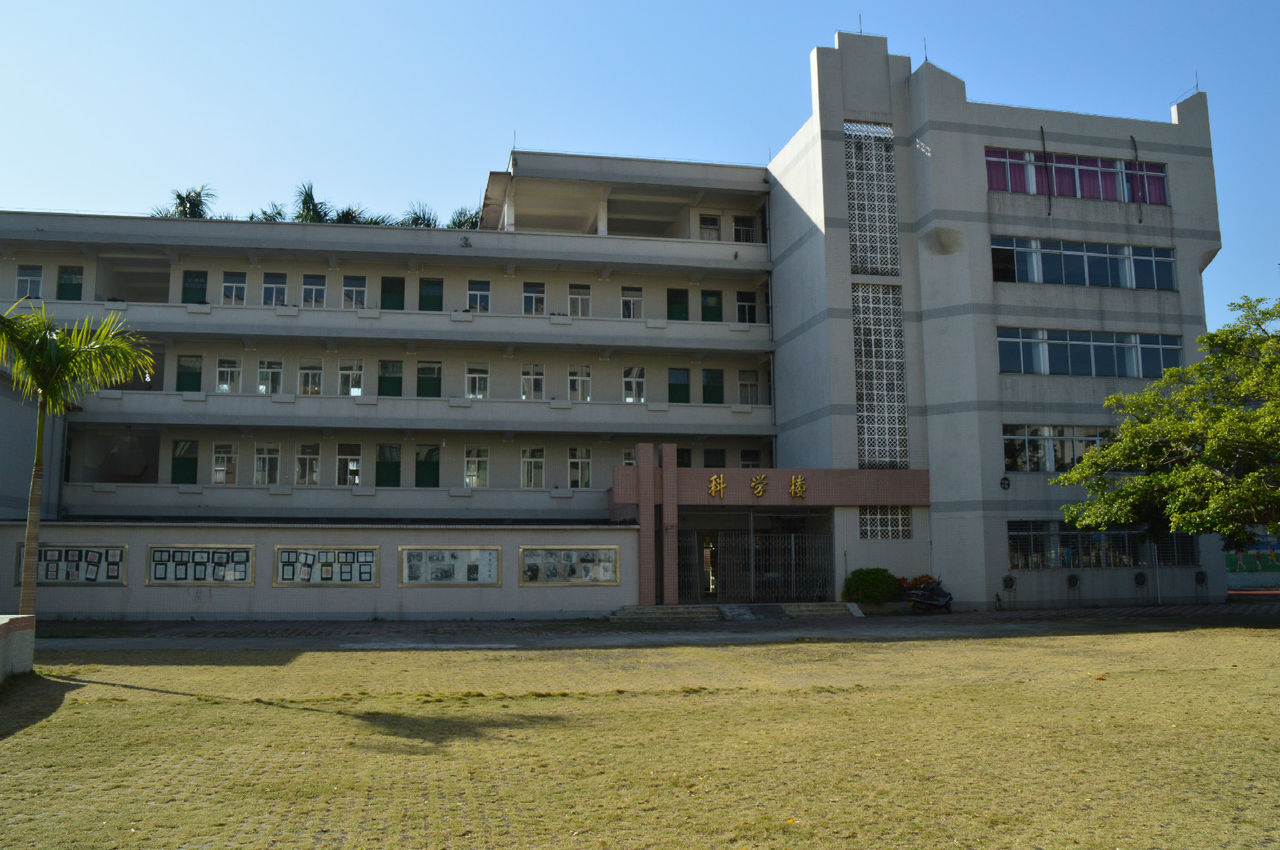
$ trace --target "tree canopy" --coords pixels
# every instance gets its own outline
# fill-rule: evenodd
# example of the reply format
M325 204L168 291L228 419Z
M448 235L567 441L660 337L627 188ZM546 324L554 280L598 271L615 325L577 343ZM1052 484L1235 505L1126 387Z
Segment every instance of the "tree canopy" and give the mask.
M169 207L155 207L150 214L154 217L194 219L207 219L211 217L212 202L217 198L216 192L207 183L184 190L172 190L173 200Z
M1121 420L1112 441L1086 454L1076 466L1053 480L1060 485L1082 485L1088 494L1085 502L1063 507L1067 520L1084 529L1145 525L1156 534L1165 529L1195 534L1220 534L1229 547L1239 548L1255 540L1261 532L1280 533L1280 326L1280 302L1246 297L1230 305L1236 316L1232 323L1198 338L1202 361L1180 368L1171 368L1141 392L1111 396L1105 403Z

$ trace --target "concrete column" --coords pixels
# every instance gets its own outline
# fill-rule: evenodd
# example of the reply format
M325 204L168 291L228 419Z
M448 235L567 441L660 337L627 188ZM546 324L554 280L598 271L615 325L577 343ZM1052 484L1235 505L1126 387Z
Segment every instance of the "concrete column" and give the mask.
M642 605L652 605L657 603L657 564L655 514L656 493L655 488L654 446L648 442L636 445L638 518L639 528L638 563L638 603Z
M676 451L678 447L674 444L666 443L661 445L662 513L661 540L663 581L662 605L675 605L679 603L678 590L678 492Z
M607 199L601 199L598 206L597 221L597 235L608 235L608 203Z

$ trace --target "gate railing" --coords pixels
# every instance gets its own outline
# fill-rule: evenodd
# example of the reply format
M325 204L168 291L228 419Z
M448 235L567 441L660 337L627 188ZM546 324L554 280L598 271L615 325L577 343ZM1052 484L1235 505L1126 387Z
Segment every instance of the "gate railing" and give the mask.
M714 533L715 547L712 559L715 582L714 592L707 592L701 540L708 535L686 531L679 539L679 587L681 603L819 602L833 600L832 545L828 534L756 534L753 541L746 531Z

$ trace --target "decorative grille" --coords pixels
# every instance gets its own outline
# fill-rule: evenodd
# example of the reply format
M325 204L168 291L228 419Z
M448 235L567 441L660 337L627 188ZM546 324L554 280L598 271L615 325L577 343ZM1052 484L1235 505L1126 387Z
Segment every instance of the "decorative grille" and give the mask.
M900 275L900 257L896 187L892 128L887 125L844 122L844 133L848 202L850 263L852 274Z
M864 539L910 539L912 535L911 516L911 507L883 506L861 506L859 510L859 538Z
M901 287L890 285L852 284L853 323L853 356L859 468L906 468L909 460L906 406L905 365Z

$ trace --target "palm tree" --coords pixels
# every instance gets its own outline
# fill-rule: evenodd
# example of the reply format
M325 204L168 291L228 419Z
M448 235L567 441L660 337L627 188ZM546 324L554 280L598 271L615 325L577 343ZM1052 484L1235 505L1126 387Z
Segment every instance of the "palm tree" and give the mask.
M481 215L481 207L470 208L465 206L459 208L454 211L447 227L451 229L458 229L473 230L478 229Z
M333 211L327 203L316 199L312 183L308 181L300 184L296 192L294 221L308 223L324 223L332 220Z
M40 513L43 473L44 428L46 415L60 416L89 393L145 375L154 368L154 360L137 335L126 328L118 313L109 313L107 318L95 326L88 320L68 327L57 325L46 313L42 303L38 308L13 316L13 307L0 318L0 369L7 369L24 400L36 400L36 442L29 497L21 581L20 614L35 614Z
M157 207L152 210L152 217L159 217L193 219L206 219L210 217L212 201L216 200L217 194L208 184L203 184L198 187L191 187L184 191L173 189L173 203L171 207Z
M420 202L414 202L398 222L400 227L439 228L439 217L429 206Z

